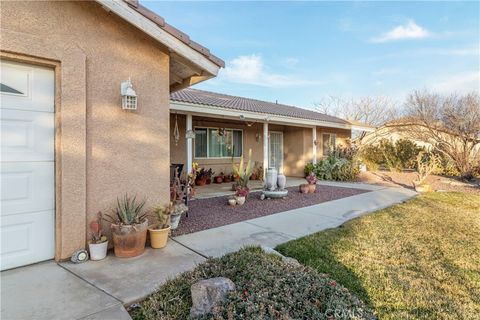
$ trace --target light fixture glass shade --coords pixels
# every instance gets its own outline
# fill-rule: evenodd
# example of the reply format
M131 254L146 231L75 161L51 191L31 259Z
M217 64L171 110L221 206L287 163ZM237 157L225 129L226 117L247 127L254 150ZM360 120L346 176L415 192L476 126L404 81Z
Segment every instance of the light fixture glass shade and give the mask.
M137 108L137 95L134 89L130 79L121 83L122 107L122 109L129 110L136 110Z

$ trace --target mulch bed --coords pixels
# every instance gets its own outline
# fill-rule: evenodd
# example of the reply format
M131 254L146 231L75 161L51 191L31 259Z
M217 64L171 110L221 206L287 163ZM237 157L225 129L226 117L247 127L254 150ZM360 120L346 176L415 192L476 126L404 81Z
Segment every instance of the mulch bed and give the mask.
M205 199L192 200L189 204L189 217L182 216L178 229L172 232L172 236L177 236L230 224L281 212L303 207L310 206L329 201L364 193L370 191L358 189L317 185L316 192L312 194L303 194L298 191L298 187L290 187L288 196L284 199L270 199L260 200L261 192L251 192L244 206L236 206L232 207L228 205L228 200L229 196L224 196Z

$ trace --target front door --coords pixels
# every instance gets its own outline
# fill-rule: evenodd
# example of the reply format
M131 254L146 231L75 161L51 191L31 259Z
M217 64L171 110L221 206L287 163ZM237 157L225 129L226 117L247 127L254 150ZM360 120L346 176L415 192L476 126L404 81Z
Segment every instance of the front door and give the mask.
M269 167L275 167L279 173L283 172L283 132L272 132L272 130L269 134Z

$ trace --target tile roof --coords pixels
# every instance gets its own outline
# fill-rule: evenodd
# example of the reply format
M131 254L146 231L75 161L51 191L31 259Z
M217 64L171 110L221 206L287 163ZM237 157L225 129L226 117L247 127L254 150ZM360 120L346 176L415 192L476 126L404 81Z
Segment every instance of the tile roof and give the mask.
M189 88L172 93L169 98L173 101L227 108L236 110L291 117L303 119L331 122L343 124L349 124L348 121L321 113L297 107L269 102L218 93L211 92Z
M221 59L210 53L209 49L201 45L190 39L188 35L165 22L164 18L158 15L154 12L141 5L138 0L122 0L126 3L132 8L146 18L153 22L162 29L186 44L190 47L203 55L215 64L222 68L225 67L225 62Z

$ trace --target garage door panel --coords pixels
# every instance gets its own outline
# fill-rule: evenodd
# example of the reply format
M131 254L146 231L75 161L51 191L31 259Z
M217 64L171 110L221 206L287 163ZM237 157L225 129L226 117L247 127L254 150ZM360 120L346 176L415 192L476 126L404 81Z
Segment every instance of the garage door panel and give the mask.
M52 69L1 60L1 67L0 78L1 166L1 218L0 222L1 242L0 264L2 270L53 258L54 254L55 180L54 145L54 73Z
M2 210L1 215L3 216L35 211L53 210L55 205L54 192L54 162L31 162L29 163L3 163L1 169L2 179L1 184L2 188L1 193Z
M1 67L2 71L0 76L1 90L1 104L4 109L6 105L10 109L16 109L49 112L54 112L54 74L51 69L35 66L31 66L13 62L1 61Z
M50 244L54 243L54 235L52 232L54 224L54 210L50 210L17 215L2 217L1 234L1 269L3 270L52 258L54 254L54 247Z
M1 114L1 125L2 161L54 161L54 113L36 112L17 110L2 109Z

